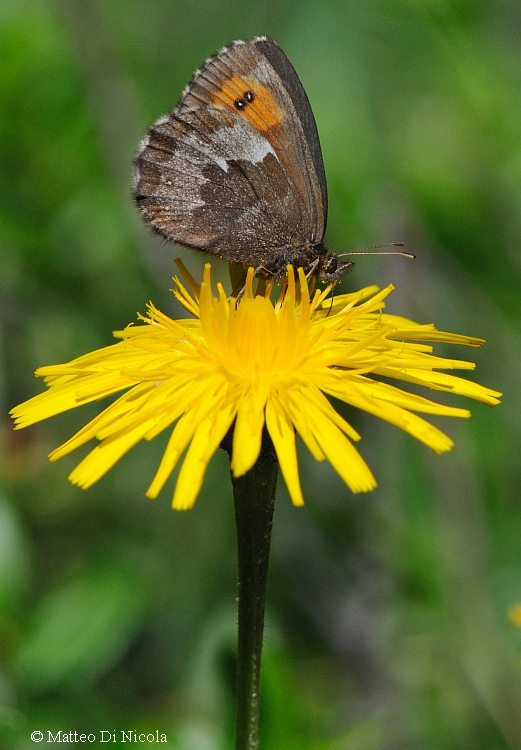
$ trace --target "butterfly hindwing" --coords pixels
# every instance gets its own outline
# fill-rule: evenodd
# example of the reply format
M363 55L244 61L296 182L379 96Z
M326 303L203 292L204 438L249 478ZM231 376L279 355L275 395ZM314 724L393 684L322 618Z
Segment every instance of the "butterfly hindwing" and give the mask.
M203 110L184 112L182 117L174 113L161 119L148 131L136 161L138 177L135 189L135 197L147 221L166 238L210 252L229 261L238 262L238 256L247 249L253 253L250 263L261 265L268 262L269 254L289 245L292 237L303 222L300 201L269 143L248 124L232 113L207 108ZM232 137L238 159L229 159L225 143Z

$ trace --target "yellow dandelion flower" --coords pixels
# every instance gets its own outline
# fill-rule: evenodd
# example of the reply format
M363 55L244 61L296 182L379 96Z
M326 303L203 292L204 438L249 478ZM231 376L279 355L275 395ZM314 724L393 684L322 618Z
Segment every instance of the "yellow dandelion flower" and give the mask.
M186 450L174 493L173 506L178 509L190 508L194 504L210 459L233 425L231 469L236 477L250 470L259 456L264 426L271 437L282 473L294 505L304 504L298 473L295 435L299 435L316 460L328 460L353 492L370 491L377 485L371 472L353 444L361 438L327 399L329 395L395 424L440 454L454 445L446 435L417 414L422 413L468 418L469 411L440 404L379 379L393 379L463 395L494 406L502 394L440 370L473 369L474 363L434 356L429 341L481 346L482 340L443 332L382 311L392 285L380 292L375 286L330 299L330 289L310 295L302 269L298 269L299 284L290 266L286 286L275 304L270 300L270 284L265 292L254 294L251 268L240 303L227 298L222 287L213 295L208 264L200 286L187 275L189 291L177 278L174 293L194 318L173 320L151 305L141 323L114 334L121 341L63 364L38 368L36 375L43 376L49 389L12 410L18 429L77 406L125 391L112 404L49 456L53 462L94 438L100 442L78 465L68 478L83 489L93 484L142 438L149 440L175 423L161 462L146 495L156 497Z

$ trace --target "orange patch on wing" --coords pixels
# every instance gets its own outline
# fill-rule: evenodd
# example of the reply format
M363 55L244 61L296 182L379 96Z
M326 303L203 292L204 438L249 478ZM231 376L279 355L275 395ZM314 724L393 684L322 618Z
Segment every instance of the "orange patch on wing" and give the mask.
M244 117L259 131L265 135L271 128L280 124L283 119L281 112L272 95L268 89L250 78L235 76L222 82L221 88L212 94L212 103L216 106L224 108L240 114ZM235 105L235 101L239 98L244 99L244 95L249 91L253 93L254 99L251 103L247 102L245 108L240 111Z

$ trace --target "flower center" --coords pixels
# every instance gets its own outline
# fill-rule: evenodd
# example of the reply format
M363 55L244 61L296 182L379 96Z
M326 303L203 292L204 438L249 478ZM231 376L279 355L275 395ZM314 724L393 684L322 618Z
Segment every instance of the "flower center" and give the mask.
M271 371L280 346L280 331L273 306L271 301L261 296L250 299L243 299L239 305L234 317L230 319L230 342L234 351L230 362L225 364L248 379L264 379Z

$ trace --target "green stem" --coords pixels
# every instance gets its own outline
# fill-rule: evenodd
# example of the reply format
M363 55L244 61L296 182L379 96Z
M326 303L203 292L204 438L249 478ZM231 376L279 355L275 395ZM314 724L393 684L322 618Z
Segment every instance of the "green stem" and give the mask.
M237 685L236 750L257 750L259 746L259 692L267 577L272 524L278 465L271 441L265 432L260 455L256 463L248 473L240 477L232 477L235 506L238 552L238 568L239 590L238 620Z

